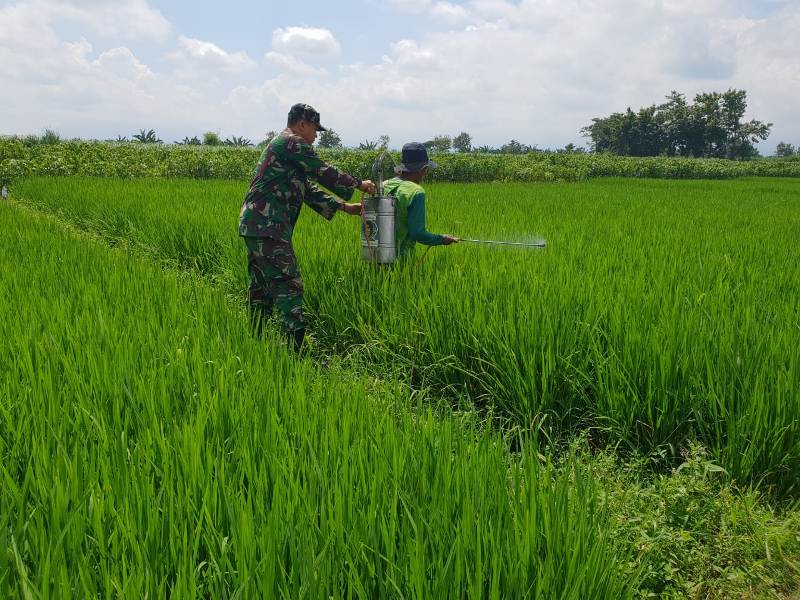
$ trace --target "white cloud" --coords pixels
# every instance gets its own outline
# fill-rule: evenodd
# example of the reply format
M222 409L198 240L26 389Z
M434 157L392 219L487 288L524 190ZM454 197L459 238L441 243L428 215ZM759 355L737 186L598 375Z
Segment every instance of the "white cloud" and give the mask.
M387 132L398 144L411 138L426 138L436 133L469 131L477 143L498 144L513 138L548 148L583 140L578 131L594 117L659 102L674 88L691 98L700 91L723 91L731 87L745 88L749 94L749 117L776 122L770 145L783 138L800 143L800 127L792 98L800 98L800 38L791 32L800 30L800 6L786 4L780 12L760 20L747 18L729 4L721 2L696 3L704 6L684 10L673 3L650 2L633 5L625 0L606 0L594 10L579 0L506 2L501 0L475 0L464 7L472 16L472 26L463 30L431 33L415 40L403 39L390 43L390 51L380 61L344 66L335 80L282 80L278 97L275 81L248 89L267 103L303 97L323 111L330 126L352 141ZM430 12L435 3L423 3Z
M470 132L476 144L499 144L513 138L545 148L582 141L578 130L596 116L658 102L673 88L692 97L700 91L723 91L732 86L748 90L749 116L776 123L765 152L781 140L800 145L800 126L795 100L800 97L800 4L788 1L774 10L748 14L741 9L742 2L665 0L632 3L626 0L474 0L460 3L431 0L406 4L408 10L422 7L420 28L385 38L374 54L334 69L330 59L344 52L331 30L290 26L274 30L273 43L259 66L243 52L228 52L212 42L177 37L175 58L181 57L180 69L145 63L135 43L108 40L94 31L98 23L74 7L109 7L105 0L91 0L91 4L27 0L0 7L0 78L15 94L0 96L0 133L35 131L50 125L69 135L113 135L153 126L166 140L168 127L179 137L213 129L254 139L285 122L287 108L297 101L311 102L322 114L323 122L337 130L348 144L389 133L395 145L441 133ZM70 18L65 7L85 20L83 37L62 40L54 24ZM143 1L126 4L144 15L142 24L155 15ZM430 30L443 24L462 26L448 31Z
M432 0L388 0L388 4L389 4L402 12L413 14L420 14L427 11L432 3Z
M474 19L472 12L462 4L441 0L442 1L426 0L389 0L389 4L401 12L413 15L429 15L433 17L437 20L452 25L461 25Z
M153 72L145 65L140 62L129 48L125 47L117 47L104 52L94 61L92 61L91 65L109 76L131 81L140 81L154 76Z
M522 5L517 5L506 0L474 0L469 4L470 8L474 14L487 21L500 21L511 23L520 20L520 15L522 11ZM547 12L557 12L557 8L548 0L535 7L541 15Z
M212 72L237 73L256 68L256 63L244 52L238 52L230 53L210 42L183 36L179 36L178 41L179 49L168 54L167 58L179 63L185 67L188 63L205 71L209 68Z
M29 6L38 19L49 24L57 20L61 22L73 22L85 26L94 33L110 38L120 38L126 40L148 39L153 40L163 40L170 32L171 26L160 11L150 6L148 0L25 0L16 4L26 10Z
M391 56L390 61L401 67L416 69L427 69L431 70L440 68L444 65L444 61L439 57L435 53L431 48L421 48L418 43L412 40L401 40L391 45Z
M736 77L750 93L748 98L750 110L758 119L774 122L773 132L769 139L770 147L782 140L800 146L800 111L797 106L800 95L800 62L797 58L800 54L800 38L797 34L800 29L800 6L788 6L775 18L759 20L740 35L737 47L737 68Z
M272 46L275 51L290 54L321 56L340 53L341 48L339 43L330 30L322 28L302 27L288 27L275 29L272 38Z
M264 59L265 63L275 66L282 70L287 71L301 75L318 75L324 73L324 70L318 69L291 55L281 53L273 51L270 51L265 54Z
M431 8L431 14L435 17L445 22L452 24L462 24L471 20L472 16L471 12L462 6L454 3L443 1L435 3Z
M190 112L176 98L202 105L203 96L175 82L169 74L154 72L139 60L130 46L122 46L117 39L112 47L97 50L85 35L77 40L63 40L55 28L66 23L78 23L87 34L102 38L126 28L122 39L137 37L146 43L159 38L170 29L163 17L144 2L107 2L100 0L81 2L26 0L0 8L0 80L13 94L0 94L0 133L19 133L38 132L44 127L53 127L65 135L84 136L129 134L134 128L172 119L183 123ZM97 28L104 29L104 36L95 32Z

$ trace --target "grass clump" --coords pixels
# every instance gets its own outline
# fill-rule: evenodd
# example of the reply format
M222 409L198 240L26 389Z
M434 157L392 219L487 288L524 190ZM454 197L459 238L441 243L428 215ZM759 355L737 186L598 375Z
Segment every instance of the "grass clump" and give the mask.
M627 556L635 556L630 569L640 572L640 597L699 598L792 598L800 591L800 511L795 501L777 503L752 488L739 488L700 445L692 444L683 453L684 463L666 472L654 474L647 459L620 461L618 457L605 453L587 458L595 467L595 475L601 482L607 509L611 513L615 539Z

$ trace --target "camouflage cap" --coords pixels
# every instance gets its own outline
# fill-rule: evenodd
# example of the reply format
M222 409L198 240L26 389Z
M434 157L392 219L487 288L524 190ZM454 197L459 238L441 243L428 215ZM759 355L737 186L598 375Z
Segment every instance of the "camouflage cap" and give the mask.
M320 114L310 105L303 103L297 103L291 107L288 116L288 120L291 122L302 119L314 124L319 131L326 131L326 128L320 124Z

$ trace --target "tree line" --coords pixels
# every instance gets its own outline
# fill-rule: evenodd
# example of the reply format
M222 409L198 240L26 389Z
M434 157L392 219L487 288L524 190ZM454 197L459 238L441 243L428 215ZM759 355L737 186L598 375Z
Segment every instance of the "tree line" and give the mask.
M775 156L781 157L785 157L800 156L800 144L796 147L790 143L787 143L782 141L777 144Z
M592 119L592 124L583 128L581 132L591 139L592 149L597 152L606 152L627 156L676 156L739 159L751 158L759 155L755 144L768 137L772 124L756 120L742 121L747 105L747 94L745 90L730 89L724 93L714 92L697 94L692 102L688 102L684 94L673 90L666 98L666 102L641 108L635 112L630 107L623 113L614 113L606 117Z
M753 119L742 121L747 107L747 94L746 90L730 89L725 92L698 93L690 103L682 92L672 91L664 103L641 108L634 112L629 106L626 111L592 119L592 123L580 129L581 135L591 139L587 149L571 143L554 151L558 153L579 154L588 152L607 153L623 156L646 157L652 156L744 159L760 156L755 144L769 137L772 124ZM441 153L527 154L537 152L552 152L513 139L497 147L487 145L473 146L472 135L462 130L458 135L438 134L423 143L430 152ZM256 144L242 136L233 136L223 139L217 132L207 131L201 137L186 137L173 143L181 145L264 147L278 132L268 131L262 141ZM134 142L148 144L163 143L154 130L141 130L130 137L118 136L115 142ZM317 146L328 149L346 149L336 130L329 129L319 134ZM390 136L382 135L375 140L366 140L351 148L355 150L371 151L389 148ZM800 156L800 147L782 141L776 146L775 155L779 157ZM24 141L32 143L58 143L60 136L49 128L41 137L25 136Z

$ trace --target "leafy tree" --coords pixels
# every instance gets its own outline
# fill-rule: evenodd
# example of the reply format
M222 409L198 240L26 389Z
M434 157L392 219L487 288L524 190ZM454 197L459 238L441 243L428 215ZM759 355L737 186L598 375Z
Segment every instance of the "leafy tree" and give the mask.
M162 143L162 140L158 138L154 130L152 129L146 131L142 128L139 133L132 136L133 140L140 143L152 144L153 143Z
M119 142L128 142L129 140L126 136L118 135L116 141Z
M667 97L667 102L658 106L663 132L663 140L664 144L663 153L668 156L701 156L703 144L703 122L697 119L696 111L686 100L685 95L673 90Z
M191 137L193 138L186 137L181 141L176 141L175 144L180 145L202 145L202 141L196 136Z
M563 149L559 149L555 152L566 154L585 154L587 150L583 147L579 147L572 143L568 143Z
M449 135L437 135L432 139L424 142L424 145L429 151L441 153L449 152L452 145L452 141Z
M318 140L317 141L317 145L321 148L342 148L342 142L340 136L332 129L328 129L325 131L321 132Z
M462 132L453 138L452 142L452 146L457 152L462 153L466 153L471 151L471 142L472 142L470 134Z
M782 157L790 157L794 155L798 152L792 144L781 141L778 144L775 151L775 156Z
M387 149L389 145L390 141L390 137L389 136L384 134L384 135L379 136L379 139L378 144L380 149Z
M269 131L265 134L265 138L259 143L257 147L261 148L266 147L271 140L278 135L277 132L273 131Z
M746 91L731 89L724 93L709 93L696 95L693 107L696 128L702 130L702 153L697 155L721 158L750 158L758 155L755 143L768 137L772 124L753 120L743 123L741 120L746 110Z
M582 128L581 132L591 139L595 151L634 156L655 156L660 155L729 158L749 158L758 155L755 143L768 137L772 124L754 120L741 122L746 109L746 91L731 89L724 93L713 92L697 94L690 105L682 94L672 91L663 105L646 107L634 113L629 107L625 113L616 113L604 118L595 118L589 126Z
M496 153L497 151L496 149L488 145L482 145L473 149L473 152L480 153Z
M223 144L223 142L218 133L212 131L208 131L203 134L203 144L207 146L219 146Z
M505 154L525 154L536 151L536 147L524 144L514 139L513 139L508 142L497 149L497 152Z
M249 139L242 137L232 136L231 138L227 138L224 142L224 145L228 146L239 147L246 147L253 146L253 143Z
M629 156L655 156L661 154L664 147L664 133L660 125L656 106L643 108L636 114L629 107L625 113L615 113L604 119L593 119L593 125L581 130L592 137L596 151Z

